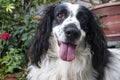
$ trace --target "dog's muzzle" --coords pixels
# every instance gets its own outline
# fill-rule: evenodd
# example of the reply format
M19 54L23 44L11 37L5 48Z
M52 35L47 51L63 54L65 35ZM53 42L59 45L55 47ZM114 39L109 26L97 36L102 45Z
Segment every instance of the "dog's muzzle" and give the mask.
M71 23L73 24L67 24L69 25L65 26L64 30L65 38L66 40L64 42L60 42L60 58L65 61L70 61L74 60L75 56L75 51L76 45L74 44L75 40L79 39L81 35L80 31L75 24Z
M69 25L65 26L64 31L66 39L68 42L71 42L76 40L79 39L80 35L81 35L80 31L75 24L71 23L72 24L67 24Z

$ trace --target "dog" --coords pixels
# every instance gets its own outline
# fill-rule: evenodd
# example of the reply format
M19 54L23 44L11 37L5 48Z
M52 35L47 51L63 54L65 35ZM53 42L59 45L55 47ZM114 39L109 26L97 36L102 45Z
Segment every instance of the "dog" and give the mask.
M108 49L104 33L100 27L98 22L94 14L89 10L85 7L78 4L66 3L62 3L58 4L54 4L46 8L43 13L43 17L39 24L32 44L30 50L30 63L28 67L28 71L27 80L120 80L120 50L116 49Z

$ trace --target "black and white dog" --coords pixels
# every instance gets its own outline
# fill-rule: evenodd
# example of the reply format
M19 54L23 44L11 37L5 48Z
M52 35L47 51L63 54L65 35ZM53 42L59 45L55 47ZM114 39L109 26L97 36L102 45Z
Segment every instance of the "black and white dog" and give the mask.
M41 20L39 24L38 29L35 35L35 38L31 47L31 62L28 68L29 72L28 73L27 79L30 80L120 80L120 50L114 49L107 49L107 45L104 37L103 32L99 26L96 20L94 17L93 13L83 6L81 6L77 4L66 3L62 3L62 4L53 5L46 8L43 19Z

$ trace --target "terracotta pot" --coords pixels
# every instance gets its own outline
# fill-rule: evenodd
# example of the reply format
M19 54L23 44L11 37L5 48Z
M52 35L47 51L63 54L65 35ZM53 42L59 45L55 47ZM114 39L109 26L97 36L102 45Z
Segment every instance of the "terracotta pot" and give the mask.
M101 17L100 19L101 23L105 26L104 31L104 32L108 41L109 40L115 41L113 40L117 41L120 40L120 2L115 2L111 3L108 3L96 6L91 10L96 14L101 15L103 15L102 19Z
M9 74L3 79L6 80L17 80L16 76L13 74Z

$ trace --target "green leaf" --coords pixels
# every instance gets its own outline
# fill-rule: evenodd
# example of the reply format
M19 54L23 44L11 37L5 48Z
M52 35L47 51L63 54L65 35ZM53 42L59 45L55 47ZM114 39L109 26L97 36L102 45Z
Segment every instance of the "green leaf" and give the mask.
M2 1L3 0L0 0L0 4Z
M3 45L0 45L0 50L1 50L5 47Z
M14 3L16 0L13 0Z
M22 37L22 41L28 40L26 39L28 38L27 34L23 34Z
M29 23L30 17L31 16L27 15L24 17L24 21L27 26Z
M18 35L19 33L19 31L15 31L13 35L12 36L14 37Z
M8 69L5 70L6 73L11 72L9 73L13 73L14 69L14 67L8 66Z

